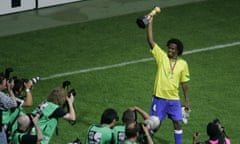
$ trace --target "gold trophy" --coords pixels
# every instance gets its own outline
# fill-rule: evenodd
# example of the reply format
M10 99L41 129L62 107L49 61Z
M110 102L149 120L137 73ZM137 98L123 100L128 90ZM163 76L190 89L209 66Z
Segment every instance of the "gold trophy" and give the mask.
M149 18L150 18L157 14L158 12L159 14L161 10L160 9L157 5L155 8L154 6L154 9L148 14L144 16L142 16L138 18L137 18L136 22L139 27L144 29L145 27L146 29L146 25L147 26L149 22Z

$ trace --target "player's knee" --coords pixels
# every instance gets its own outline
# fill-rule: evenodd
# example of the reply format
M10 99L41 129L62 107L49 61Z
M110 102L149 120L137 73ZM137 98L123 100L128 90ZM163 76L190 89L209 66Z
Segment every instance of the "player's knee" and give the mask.
M180 121L173 121L175 131L176 130L181 130L182 128L182 122Z

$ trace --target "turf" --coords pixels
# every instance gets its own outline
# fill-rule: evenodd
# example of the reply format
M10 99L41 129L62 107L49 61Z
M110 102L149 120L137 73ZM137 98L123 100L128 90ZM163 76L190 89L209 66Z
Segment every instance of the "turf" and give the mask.
M19 34L0 38L1 59L0 60L2 70L10 66L14 68L13 76L16 75L22 78L30 78L35 76L46 77L56 74L75 71L109 65L151 57L146 40L146 30L139 29L135 22L136 18L148 12L144 11L143 12L120 16L88 22ZM72 82L71 87L76 89L77 93L75 100L75 105L77 113L77 124L73 126L62 120L59 121L59 136L53 136L50 144L65 144L73 140L77 137L84 141L87 129L90 124L99 122L102 111L108 107L113 107L118 111L120 116L125 109L131 106L138 105L148 112L150 105L152 92L156 69L155 61L149 61L103 70L94 71L55 78L40 81L33 89L34 106L25 110L30 111L39 103L44 100L52 88L59 86L65 80L69 80ZM230 137L233 143L239 143L238 130L239 126L238 122L240 105L239 107L238 103L240 91L239 86L240 74L239 76L240 46L236 46L186 55L183 57L188 61L191 74L191 81L189 82L190 96L191 116L188 124L183 126L184 134L183 144L190 144L192 140L192 136L197 130L201 135L201 141L207 138L205 128L208 122L217 117L221 120L227 133ZM163 8L161 14L154 17L154 38L163 48L167 40L172 37L180 38L184 42L186 51L240 41L239 26L240 19L239 15L240 11L239 6L240 2L237 0L210 0L201 2L167 8ZM174 143L172 124L170 120L166 120L159 131L155 135L154 143L169 144Z

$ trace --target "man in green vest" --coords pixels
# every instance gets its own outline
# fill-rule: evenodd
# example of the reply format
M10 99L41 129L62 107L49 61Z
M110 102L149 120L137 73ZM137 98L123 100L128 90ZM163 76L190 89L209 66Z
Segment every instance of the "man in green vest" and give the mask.
M36 116L24 114L19 116L17 120L18 126L16 130L14 131L13 138L12 142L15 144L34 144L38 143L42 140L43 136L41 131L38 125L38 120L40 116L39 112L38 114L37 112ZM32 127L33 128L34 128L36 132L36 134L31 134Z
M118 125L114 126L113 130L114 144L123 144L123 143L125 139L126 138L125 133L126 126L132 123L135 124L137 123L137 114L139 113L144 120L148 118L149 118L149 114L144 111L144 110L137 106L133 106L135 107L131 107L124 111L122 116L122 120L123 124L122 125Z
M95 124L90 126L88 130L86 139L85 143L88 144L111 144L113 143L112 128L118 120L119 118L116 111L115 110L111 108L106 108L101 117L101 119L100 124Z
M43 134L43 138L41 142L41 144L48 144L57 126L58 120L58 118L62 118L66 120L71 122L75 122L76 118L75 110L73 105L74 99L74 94L72 93L68 93L66 89L62 87L57 87L52 90L48 96L46 101L44 101L40 104L38 106L32 113L35 114L37 113L41 113L41 116L38 122L38 124ZM68 107L68 111L67 112L64 110L64 106L67 102ZM34 130L33 133L36 133Z

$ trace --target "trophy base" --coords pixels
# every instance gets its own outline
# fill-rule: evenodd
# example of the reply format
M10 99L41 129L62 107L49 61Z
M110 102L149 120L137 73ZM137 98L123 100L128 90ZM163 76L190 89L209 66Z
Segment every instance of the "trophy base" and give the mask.
M148 24L148 20L146 16L141 17L137 18L136 22L139 27L144 29L145 28L146 28Z

